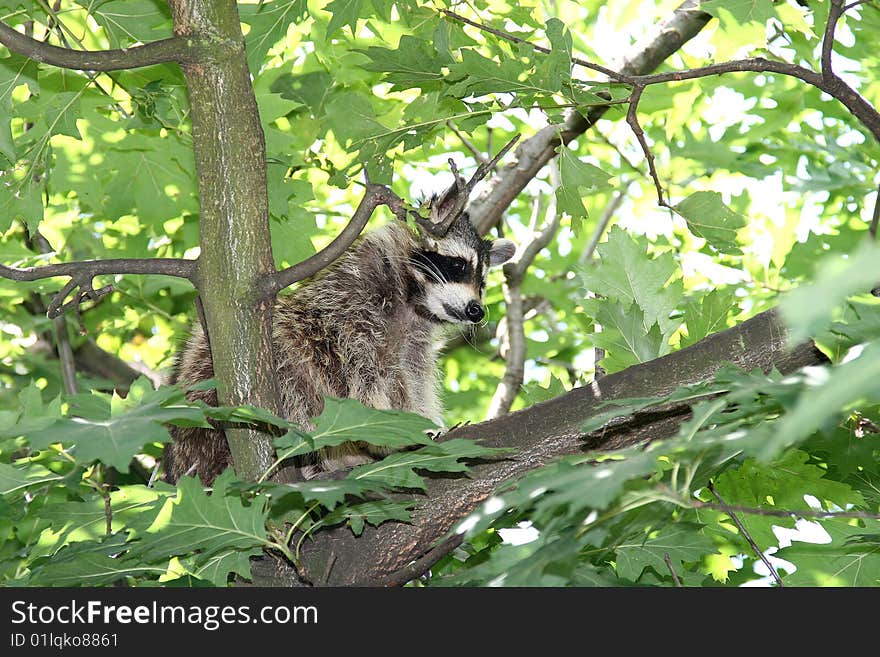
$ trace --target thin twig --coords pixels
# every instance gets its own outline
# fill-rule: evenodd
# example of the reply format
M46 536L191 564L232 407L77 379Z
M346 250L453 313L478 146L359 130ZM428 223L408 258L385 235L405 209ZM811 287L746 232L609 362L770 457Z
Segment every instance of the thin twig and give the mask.
M682 587L682 584L679 578L673 565L670 557L668 553L664 553L664 560L671 574L676 587Z
M147 484L147 488L152 488L154 485L160 468L161 462L157 461L154 466L149 477Z
M737 527L742 535L755 553L767 567L767 568L780 589L784 587L783 581L772 564L755 542L745 527L736 515L732 511L731 507L727 506L715 489L713 484L710 480L707 487L712 494L721 506L723 511L728 515Z
M479 182L495 169L496 165L519 140L521 134L517 133L491 160L481 163L466 184L458 174L458 169L453 159L449 159L450 167L453 173L455 183L453 187L444 194L444 199L434 207L441 209L441 213L428 219L424 219L417 214L413 215L417 223L432 235L439 237L445 236L453 222L461 215L472 191ZM454 194L451 202L446 198Z
M78 391L76 380L76 369L75 358L71 344L67 326L67 322L65 318L58 316L53 319L54 336L60 365L63 386L67 395L75 395ZM31 239L27 228L25 228L25 241L38 252L45 255L56 251L45 237L39 231L35 231Z
M869 228L869 233L872 239L876 241L877 238L878 224L880 224L880 185L878 185L877 194L875 201L872 219Z
M832 96L844 105L872 134L876 139L880 140L880 113L862 96L835 74L829 79L817 72L801 66L757 57L727 62L681 71L648 75L629 76L625 81L636 86L646 86L661 83L676 82L736 72L767 72L796 78Z
M446 124L449 129L452 130L462 143L472 154L480 164L488 162L486 155L479 150L457 126L451 121L447 119Z
M723 512L733 511L746 514L773 517L781 517L785 518L798 517L819 519L836 518L859 519L880 520L880 514L876 513L857 511L827 511L812 509L765 509L738 505L720 504L696 500L687 504L693 508L718 510Z
M456 534L438 545L419 558L403 568L377 581L360 584L360 586L387 587L400 587L425 573L439 560L451 552L462 543L464 537L460 534Z
M639 101L644 90L644 86L636 84L633 88L630 98L630 104L628 110L626 119L637 139L648 162L649 172L655 187L658 199L658 205L665 207L670 207L668 203L664 200L662 186L659 179L655 164L655 160L646 138L644 131L639 123L637 114Z
M532 43L526 40L506 32L480 23L467 18L449 10L442 9L440 12L450 18L459 22L467 24L480 30L494 35L513 43L528 45L537 51L546 54L553 53L550 49ZM571 62L594 71L602 73L614 80L620 81L624 81L625 76L603 66L572 56Z
M58 37L63 47L70 49L70 44L65 33L78 45L81 50L86 50L83 42L63 23L58 15L62 0L56 0L54 7L42 0L37 1L42 6L49 16L44 43L48 41L53 27L57 29ZM97 72L85 71L86 76L96 89L111 100L117 110L124 119L129 119L130 115L103 85L99 82ZM119 83L106 72L115 85Z
M111 497L106 485L102 485L102 489L104 502L105 516L105 531L108 536L112 534L112 516Z

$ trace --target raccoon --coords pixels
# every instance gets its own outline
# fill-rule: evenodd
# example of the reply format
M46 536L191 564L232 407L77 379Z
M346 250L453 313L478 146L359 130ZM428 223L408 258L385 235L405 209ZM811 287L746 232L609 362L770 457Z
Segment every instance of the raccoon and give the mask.
M508 239L487 240L479 237L466 212L461 212L441 237L419 225L414 229L399 221L362 236L342 257L291 294L279 297L274 308L273 332L278 388L285 417L309 431L310 420L322 412L324 396L356 399L368 407L414 412L442 424L437 361L441 326L445 324L476 324L485 318L482 302L488 268L502 264L514 255L515 245ZM207 485L232 462L223 433L212 429L173 427L173 441L166 449L166 479L173 483L185 473L194 473ZM299 464L306 478L375 460L390 451L363 443L350 443L320 451L310 462ZM213 377L213 368L208 343L198 323L178 359L175 380L186 387ZM217 406L216 390L192 391L190 397Z

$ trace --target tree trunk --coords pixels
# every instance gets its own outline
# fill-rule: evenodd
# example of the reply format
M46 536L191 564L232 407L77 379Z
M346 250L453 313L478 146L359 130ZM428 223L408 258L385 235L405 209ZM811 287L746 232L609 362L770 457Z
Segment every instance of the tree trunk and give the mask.
M200 255L196 280L204 310L220 404L237 405L247 403L279 413L271 335L273 303L261 300L259 282L274 271L269 225L264 137L246 59L245 44L234 0L170 0L175 34L187 38L202 53L208 53L199 60L182 65L189 92L200 205ZM257 479L272 463L273 449L270 436L255 430L238 428L225 430L237 474L245 479Z

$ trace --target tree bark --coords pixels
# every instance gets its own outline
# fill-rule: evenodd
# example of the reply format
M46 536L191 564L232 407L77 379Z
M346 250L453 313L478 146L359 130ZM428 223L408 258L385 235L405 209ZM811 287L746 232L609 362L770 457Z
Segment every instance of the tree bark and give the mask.
M516 448L514 456L474 464L466 476L428 478L427 495L417 496L411 524L388 522L357 537L345 526L321 532L303 545L301 569L310 583L318 585L378 584L429 551L451 528L502 485L558 457L598 450L606 451L671 436L691 411L686 405L638 415L607 430L585 435L579 428L609 400L666 395L679 386L709 380L725 362L749 370L758 367L765 371L775 368L784 373L827 361L811 342L788 348L786 330L775 312L769 310L733 328L708 337L686 349L624 370L554 399L484 423L463 427L447 434L444 439L461 438L477 440L486 446ZM290 586L300 583L294 571L277 562L265 559L254 563L252 572L262 585Z
M219 399L221 404L236 405L247 403L279 413L271 335L273 303L260 295L260 281L275 274L269 227L264 137L247 64L244 38L240 26L236 3L232 0L169 0L176 35L198 45L198 52L213 54L182 63L189 93L200 204L200 253L195 281L203 303ZM272 464L273 448L269 435L250 429L226 429L236 473L245 479L257 479Z

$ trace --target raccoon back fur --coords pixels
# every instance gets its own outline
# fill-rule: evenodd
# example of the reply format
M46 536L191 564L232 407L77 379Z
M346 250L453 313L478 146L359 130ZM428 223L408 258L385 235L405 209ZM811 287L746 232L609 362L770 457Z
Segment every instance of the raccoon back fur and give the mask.
M443 238L412 231L403 223L392 223L361 237L343 256L317 276L301 285L294 294L279 297L274 308L273 334L278 386L284 416L307 430L311 428L309 420L322 412L324 396L352 398L372 408L411 411L442 423L437 366L438 331L443 323L478 323L485 316L481 302L488 267L507 261L516 251L512 242L502 239L491 241L479 237L466 214L460 215ZM173 441L166 449L166 478L173 483L184 474L196 474L207 485L232 462L223 433L213 429L173 427ZM306 477L368 462L389 452L364 443L349 443L320 451L310 463L300 464ZM200 326L195 324L189 340L178 359L175 380L186 387L214 376L209 347ZM189 397L217 406L216 390L189 392Z

